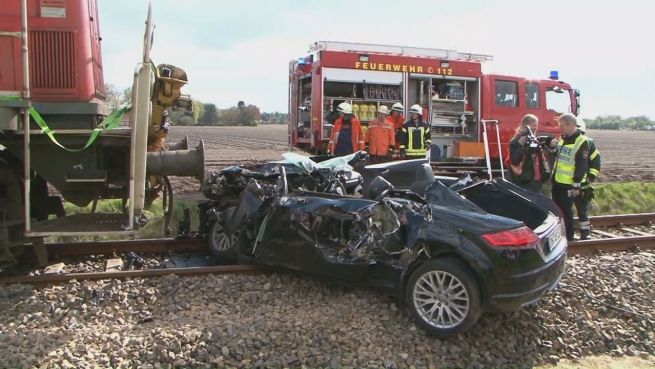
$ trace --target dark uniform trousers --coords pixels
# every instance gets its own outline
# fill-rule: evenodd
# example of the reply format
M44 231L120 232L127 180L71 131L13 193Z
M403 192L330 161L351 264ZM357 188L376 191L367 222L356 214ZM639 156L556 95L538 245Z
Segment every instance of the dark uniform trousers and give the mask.
M580 229L581 237L584 238L588 237L591 230L589 224L588 225L589 220L588 215L588 209L590 202L585 195L584 191L589 191L583 188L581 195L574 199L574 203L578 217L580 225Z
M554 183L552 189L552 199L558 206L562 211L565 224L567 241L571 241L574 240L573 212L574 199L569 195L569 191L571 191L571 186L564 186Z

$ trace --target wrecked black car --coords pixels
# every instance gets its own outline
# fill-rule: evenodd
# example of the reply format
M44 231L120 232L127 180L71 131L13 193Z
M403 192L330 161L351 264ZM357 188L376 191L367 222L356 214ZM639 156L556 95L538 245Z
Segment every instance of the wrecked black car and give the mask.
M502 180L451 183L457 191L435 178L429 165L416 162L410 188L396 188L382 176L377 176L364 187L362 198L290 187L282 168L275 184L250 177L235 206L217 210L213 201L200 203L201 216L221 232L219 255L246 263L259 263L302 272L350 284L382 289L406 302L417 322L431 334L446 338L470 328L484 311L510 311L535 302L545 293L556 286L564 271L567 245L561 220L554 212L532 200L516 186Z

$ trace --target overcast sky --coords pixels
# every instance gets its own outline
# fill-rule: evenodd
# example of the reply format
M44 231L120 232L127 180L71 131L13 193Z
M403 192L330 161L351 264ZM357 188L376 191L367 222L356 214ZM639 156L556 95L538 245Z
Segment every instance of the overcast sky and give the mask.
M610 114L655 116L655 0L592 1L551 0L547 1L441 1L437 0L315 1L279 0L273 1L153 0L153 16L156 27L152 58L157 63L169 63L185 69L191 82L185 89L194 98L223 107L233 106L240 100L257 105L264 111L287 111L288 61L306 55L310 42L322 40L375 43L450 49L493 55L494 61L483 64L483 71L546 79L550 70L558 70L562 79L582 91L582 115L586 118ZM133 70L140 57L147 6L147 0L99 0L105 79L122 89L131 85Z

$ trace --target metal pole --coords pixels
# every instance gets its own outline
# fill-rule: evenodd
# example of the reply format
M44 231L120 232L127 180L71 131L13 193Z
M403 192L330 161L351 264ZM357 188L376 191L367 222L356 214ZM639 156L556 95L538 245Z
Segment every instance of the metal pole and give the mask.
M497 135L497 140L499 155L501 174L502 179L505 180L504 166L503 161L501 146L500 134L499 129L499 122L497 119L495 122L496 133Z
M22 0L21 4L22 22L21 30L22 38L23 77L23 99L27 100L28 106L23 111L24 150L24 197L25 231L30 233L31 227L30 220L31 216L30 209L30 189L31 169L30 165L31 161L30 154L30 132L29 109L31 105L30 98L29 61L28 45L27 10L27 0Z
M488 138L487 131L487 124L489 121L484 120L480 120L483 126L483 137L485 152L486 162L488 173L489 179L492 179L492 175L490 159L490 154Z

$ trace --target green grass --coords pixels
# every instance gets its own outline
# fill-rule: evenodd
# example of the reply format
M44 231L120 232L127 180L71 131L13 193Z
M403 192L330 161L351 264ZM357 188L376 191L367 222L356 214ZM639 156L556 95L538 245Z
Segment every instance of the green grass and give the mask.
M165 237L164 228L164 212L161 199L157 199L152 205L143 211L148 220L145 226L137 231L136 239L157 238ZM191 201L183 200L174 202L173 215L170 222L171 234L174 237L177 233L179 221L183 215L184 208L189 208L191 212L191 227L192 231L197 230L199 219L196 201ZM82 241L105 240L115 240L128 238L126 236L112 235L105 236L88 236L66 237L49 237L45 242L61 242ZM97 213L122 213L121 200L100 200L97 205L96 210ZM65 201L64 206L67 215L91 213L91 204L85 207L78 207Z
M650 212L655 212L655 183L633 182L627 182L625 183L615 183L599 184L595 185L595 196L590 209L590 214L594 215L639 213Z

